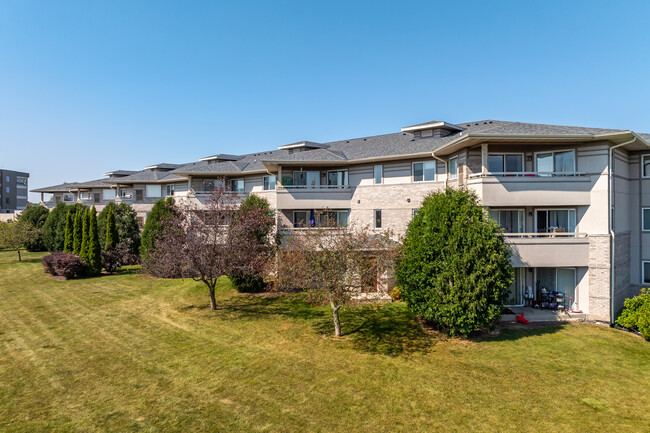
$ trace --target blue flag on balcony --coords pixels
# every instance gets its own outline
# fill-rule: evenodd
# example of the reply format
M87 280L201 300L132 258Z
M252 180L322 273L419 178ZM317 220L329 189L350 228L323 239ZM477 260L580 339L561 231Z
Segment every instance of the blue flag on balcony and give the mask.
M309 223L310 227L314 227L315 225L315 214L314 209L311 209L310 214Z

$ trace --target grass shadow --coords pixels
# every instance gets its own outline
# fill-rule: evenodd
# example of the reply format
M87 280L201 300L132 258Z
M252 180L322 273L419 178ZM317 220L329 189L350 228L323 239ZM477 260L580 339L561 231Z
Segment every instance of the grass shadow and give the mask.
M541 336L556 333L571 325L566 323L552 323L532 323L528 325L501 325L498 327L496 332L479 334L481 335L472 336L472 340L479 343L484 342L512 341L530 337Z
M438 341L436 337L424 329L403 303L391 303L382 305L368 305L346 310L341 313L341 319L344 336L350 339L358 350L369 353L394 357L428 352ZM322 332L331 332L332 326L329 319L327 325L320 328Z
M259 296L247 294L217 301L217 310L229 315L231 318L262 318L275 315L279 315L295 319L308 320L312 320L321 318L326 314L320 309L315 308L307 302L301 294L288 294L264 296Z

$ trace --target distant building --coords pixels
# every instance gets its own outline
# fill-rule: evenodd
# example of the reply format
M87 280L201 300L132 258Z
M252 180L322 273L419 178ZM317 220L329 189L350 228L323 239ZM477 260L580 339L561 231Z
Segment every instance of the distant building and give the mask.
M0 169L0 213L12 213L18 210L22 210L26 208L28 201L28 183L29 173Z

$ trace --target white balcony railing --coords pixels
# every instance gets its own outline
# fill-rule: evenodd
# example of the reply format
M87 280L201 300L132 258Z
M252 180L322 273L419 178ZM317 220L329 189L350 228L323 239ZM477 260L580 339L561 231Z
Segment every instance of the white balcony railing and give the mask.
M588 233L562 232L542 232L540 233L504 233L503 236L508 239L517 238L583 238L588 237Z
M543 177L541 178L550 177L571 177L586 176L587 173L583 172L487 172L485 173L474 173L469 175L470 179L476 178L493 177Z
M278 187L278 189L293 190L342 190L350 189L350 185L282 185Z

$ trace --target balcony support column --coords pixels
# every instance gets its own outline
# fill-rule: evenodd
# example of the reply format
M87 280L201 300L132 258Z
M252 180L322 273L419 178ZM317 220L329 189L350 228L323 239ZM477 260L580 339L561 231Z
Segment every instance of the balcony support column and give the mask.
M481 155L482 173L484 174L488 173L488 144L486 143L482 143L481 146Z
M282 182L282 166L278 165L278 175L276 181L276 190L280 188L281 188Z

